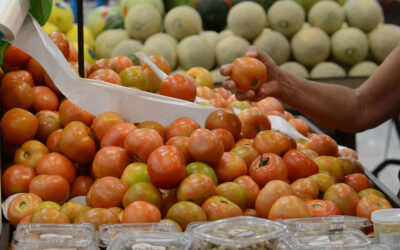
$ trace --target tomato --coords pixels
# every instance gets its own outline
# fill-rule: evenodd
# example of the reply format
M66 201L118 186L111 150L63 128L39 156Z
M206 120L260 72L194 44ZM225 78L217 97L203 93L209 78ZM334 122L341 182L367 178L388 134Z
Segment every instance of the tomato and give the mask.
M246 164L242 158L238 155L232 152L224 152L220 160L214 169L220 183L234 180L235 178L246 174L247 172L247 168Z
M235 82L237 91L241 92L245 92L249 90L257 90L266 82L267 78L267 71L265 66L260 60L250 57L241 57L243 58L238 58L233 61L231 69L231 79Z
M313 175L308 177L308 178L316 184L317 184L319 191L324 192L331 186L336 183L335 178L330 175L326 173L318 173Z
M64 127L69 123L75 121L79 121L83 122L86 126L90 126L94 117L91 114L84 110L79 107L68 100L65 100L60 104L59 109L59 113L61 125Z
M96 60L91 66L89 71L89 75L96 71L100 69L110 69L111 67L111 59L107 58L101 58L103 59Z
M216 188L216 194L220 196L224 197L228 199L239 206L242 210L245 208L247 201L247 196L246 189L237 183L233 182L224 182L226 183L219 184Z
M224 109L228 109L232 111L233 111L233 110L231 106L225 99L221 98L214 98L216 99L212 99L209 101L209 105L210 105L216 108Z
M122 205L122 200L124 195L128 188L128 186L121 181L115 177L103 177L96 180L90 188L86 197L86 201L89 206L94 207L103 208L118 207Z
M133 87L146 91L148 88L147 78L146 74L140 66L134 66L126 68L119 73L122 83L123 86L129 87Z
M32 87L34 87L35 86L33 78L30 72L29 72L25 70L16 70L18 71L13 71L5 74L1 81L2 84L8 81L13 80L20 80L28 84Z
M151 203L143 201L134 201L126 207L123 213L122 218L122 223L134 223L155 222L160 222L161 218L161 214L159 209Z
M161 81L158 77L150 68L145 62L142 67L142 68L145 73L147 77L148 87L148 91L153 92L157 92L160 88ZM171 73L171 69L169 64L167 60L164 57L160 56L150 56L149 59L161 70L168 75Z
M196 89L196 96L197 96L203 99L209 100L216 99L217 97L216 93L210 88L206 86L198 86Z
M8 207L7 214L8 220L10 221L11 225L15 227L20 221L21 220L27 216L32 215L36 209L40 204L43 200L38 196L34 194L30 193L24 193L26 194L21 194L15 197L10 203Z
M45 85L51 89L56 93L58 94L62 94L61 93L53 81L50 77L47 72L44 72L44 81Z
M353 188L352 189L349 185L342 183L331 185L328 189L324 194L323 199L325 200L329 200L335 202L339 207L342 215L351 215L353 216L356 215L356 208L358 201L359 203L360 198Z
M202 86L206 86L210 88L213 88L214 86L214 82L211 74L207 69L200 67L194 67L186 71L186 75L193 78L194 79Z
M206 221L207 219L206 213L204 212L200 206L192 202L186 201L180 201L171 206L167 213L166 218L175 221L181 226L184 231L189 223L193 222Z
M233 135L228 130L224 129L213 129L212 132L219 137L219 138L222 142L224 146L224 151L230 151L233 147L235 143Z
M342 166L344 171L344 176L346 176L355 173L364 173L364 171L363 167L359 161L355 159L349 158L339 157Z
M117 113L113 112L106 112L102 113L93 120L91 127L99 141L101 141L101 140L104 136L114 125L119 124L124 122L123 118Z
M194 160L203 162L212 165L216 165L219 161L223 154L224 146L221 140L213 133L207 129L197 129L191 134L189 138L188 149L191 155Z
M311 215L308 209L306 202L305 202L299 198L293 195L286 195L288 196L283 196L278 199L272 206L269 212L268 219L272 220L281 219L302 218L306 218L311 216Z
M286 120L288 121L294 118L295 118L291 113L285 110L283 113Z
M61 208L61 207L58 203L51 201L45 201L43 202L39 205L35 211L35 212L39 210L39 209L46 208L54 208L58 210L62 209Z
M36 194L44 200L49 201L53 201L62 204L68 199L70 191L70 186L68 182L64 177L57 175L39 175L33 178L29 186L29 192Z
M237 115L231 111L227 110L219 110L212 112L207 118L205 124L205 128L210 129L210 130L220 128L225 129L232 133L236 140L240 138L240 135L242 127L241 121Z
M383 198L386 198L384 194L376 189L372 188L369 188L365 189L359 192L358 194L362 199L365 195L366 196L370 194L374 194Z
M217 195L209 198L202 204L202 208L205 213L207 216L207 220L209 221L213 221L221 219L229 218L243 215L241 208L239 206L232 202L228 199L222 196Z
M167 129L166 134L166 140L168 140L176 136L184 136L188 137L197 129L201 128L199 124L197 122L190 118L186 117L183 117L178 119L171 123Z
M273 180L286 180L287 176L287 168L285 163L282 158L275 154L271 153L267 153L260 155L260 158L254 160L251 165L249 169L249 175L261 188L265 186L266 183Z
M136 129L135 125L131 123L123 122L124 123L120 123L113 126L106 132L101 141L101 148L105 147L106 146L116 146L123 147L125 139L128 134Z
M350 148L347 148L343 147L339 149L337 153L337 156L341 157L345 157L352 158L356 160L358 159L358 155L357 155L356 151Z
M201 162L192 162L185 167L185 171L186 177L191 176L189 175L200 173L200 174L204 174L210 177L213 181L216 186L218 184L217 177L213 169L208 164Z
M74 181L71 186L71 189L70 198L73 198L79 196L86 196L90 188L93 183L93 179L87 176L78 176Z
M44 75L45 71L41 65L33 58L30 58L26 67L26 71L28 71L31 75L35 83L44 83Z
M150 203L154 205L159 209L161 209L162 198L160 192L152 183L148 182L141 182L131 185L124 195L123 200L122 199L124 208L127 208L132 202L139 201L145 201Z
M18 165L13 165L5 170L2 176L2 189L5 196L6 197L17 193L28 192L30 183L36 175L34 169L30 167L20 164L16 164Z
M245 162L248 167L250 167L252 162L259 156L259 154L258 152L253 146L244 144L243 145L239 145L234 147L231 151L231 152L235 153L241 157Z
M251 139L256 137L256 136L260 131L269 130L271 129L271 124L266 114L257 107L251 107L253 108L246 109L239 114L239 117L242 123L242 137Z
M34 169L35 169L39 161L41 160L43 156L49 152L47 148L44 144L39 141L35 140L29 140L21 145L21 147L15 152L14 157L14 163L17 164L22 164L30 167Z
M319 172L318 166L315 162L302 152L295 149L292 149L287 152L283 155L283 159L287 167L288 171L288 178L290 182L292 182L298 179L307 177L317 173Z
M229 91L222 87L217 87L219 88L214 88L214 92L221 97L225 99L228 99L232 94L233 93Z
M76 218L74 222L76 224L86 223L93 224L97 230L100 225L107 224L113 224L120 223L120 221L117 215L113 212L107 209L103 208L92 208L86 212L82 214L81 214L77 217Z
M49 37L60 50L66 59L69 57L69 45L68 40L64 33L60 32L53 32L47 35L49 36Z
M34 111L37 112L44 110L48 110L55 111L58 109L59 103L57 95L49 88L45 86L37 86L32 88L33 92L34 99L33 108Z
M153 129L145 128L137 129L129 133L126 137L124 141L124 147L128 152L131 157L137 161L147 162L149 155L155 150L163 145L163 140L161 136Z
M170 138L166 143L165 145L171 145L176 146L181 153L183 157L183 162L186 166L186 164L191 162L192 160L192 158L188 149L189 139L188 137L182 136L177 136Z
M234 182L242 186L244 189L246 193L246 203L245 207L248 208L254 208L255 206L255 202L260 189L256 182L249 176L245 175L238 177L232 182Z
M100 149L96 154L93 160L92 165L92 170L94 175L98 178L108 176L112 176L120 178L125 168L130 164L131 160L127 150L126 149L114 146L108 146Z
M248 109L252 107L251 103L248 101L233 101L231 104L232 107L237 109L244 110Z
M123 212L123 209L119 207L111 207L113 208L108 208L109 211L111 211L117 215L118 215Z
M71 161L66 157L56 152L55 152L44 155L40 160L37 166L36 171L38 175L59 175L65 178L70 184L74 182L76 174L75 168L74 167Z
M299 150L300 151L306 155L311 159L313 160L318 157L318 155L315 151L308 149L304 149L306 148ZM301 143L296 144L298 145Z
M147 168L147 164L138 162L134 162L134 163L129 164L124 170L121 177L121 181L130 187L132 185L136 183L143 182L151 182L148 172Z
M287 183L283 181L279 180L275 180L268 182L260 191L257 196L255 204L255 208L259 217L266 218L267 220L269 212L272 206L275 202L277 200L281 197L286 195L290 195L294 194L292 187Z
M30 223L30 220L32 216L32 214L30 215L28 215L24 217L24 218L20 220L17 226L21 224L26 224Z
M254 145L258 152L263 153L273 153L279 155L281 155L290 150L296 148L295 143L289 137L282 133L278 131L269 130L265 130L257 134L254 140Z
M319 193L318 185L314 182L309 179L305 178L300 178L292 183L291 186L295 195L303 200L312 200L317 198Z
M133 66L133 64L131 60L128 57L124 56L118 56L113 58L112 58L110 62L111 66L111 69L118 73L119 73L126 68Z
M30 109L34 103L34 94L31 86L27 83L21 80L17 79L14 79L3 82L0 89L0 93L2 102L1 102L3 106L7 109L16 108Z
M30 223L42 223L40 224L47 223L55 224L62 223L70 223L70 222L67 216L63 213L57 209L49 207L45 207L40 209L32 214L32 216L30 220Z
M165 217L170 207L171 207L176 203L178 202L177 195L177 188L173 189L165 190L160 190L162 197L162 205L161 212L163 217Z
M340 182L342 181L344 176L344 172L343 168L341 164L341 160L338 158L330 156L320 156L314 159L314 160L318 166L319 170L319 172L323 172L328 174L335 178L336 182Z
M151 180L154 185L159 188L166 189L170 189L178 186L181 181L185 178L185 170L182 161L182 156L178 149L174 146L167 145L160 147L152 152L148 158L148 172Z
M227 102L229 103L233 103L234 101L238 101L235 95L236 94L232 94L231 96L227 98Z
M363 197L358 203L356 209L356 215L360 217L368 218L371 223L371 216L372 212L381 209L387 209L392 208L390 202L386 199L374 194L370 194L368 195Z
M62 127L61 126L60 121L58 113L51 111L40 111L34 115L36 116L36 117L38 121L38 128L36 133L36 137L41 140L44 141L48 138L51 133Z
M271 111L278 111L282 113L284 112L284 108L280 101L277 99L273 97L267 97L257 102L256 105L258 107L265 113L267 113Z
M54 131L53 131L48 137L46 141L46 145L50 152L56 152L61 153L61 150L59 146L60 141L63 131L63 129L58 129Z
M351 187L357 192L359 192L363 190L368 188L372 188L372 184L368 178L364 175L359 173L355 173L353 174L347 175L343 180L344 184L345 183Z
M193 79L184 75L174 74L175 75L171 75L162 81L159 92L162 96L163 95L180 99L185 100L193 103L196 97L196 86Z
M318 155L323 156L336 156L338 151L338 146L335 140L333 140L330 136L322 134L318 135L316 135L312 136L305 146L309 149L314 150Z
M137 128L148 128L156 130L162 138L164 142L165 140L166 128L164 126L157 122L153 121L144 121L146 122L142 122L137 125Z
M250 139L242 138L243 139L239 139L235 144L235 146L244 145L249 145L254 147L254 139Z
M306 203L312 217L324 217L334 215L340 215L340 210L338 206L333 202L332 201L316 200L308 200L310 201L306 201Z
M70 201L70 202L65 203L62 207L61 205L60 211L67 216L70 222L74 222L75 219L80 215L88 211L89 209L88 207L79 203Z
M110 69L98 69L89 75L88 79L93 79L102 81L114 84L121 85L122 85L122 81L119 75L114 71Z
M165 223L170 224L175 226L178 232L183 232L183 230L181 226L176 222L170 219L161 219L160 221L161 223Z
M296 118L293 118L289 120L289 123L299 132L303 135L306 136L308 134L309 130L308 124L304 121L300 119Z
M26 65L31 57L27 54L13 45L10 45L10 46L7 50L4 56L4 63L10 66L23 67Z
M216 187L212 179L208 176L204 174L198 173L200 174L192 174L187 177L181 182L177 191L177 199L180 201L191 201L199 205L205 200L209 197L216 194Z

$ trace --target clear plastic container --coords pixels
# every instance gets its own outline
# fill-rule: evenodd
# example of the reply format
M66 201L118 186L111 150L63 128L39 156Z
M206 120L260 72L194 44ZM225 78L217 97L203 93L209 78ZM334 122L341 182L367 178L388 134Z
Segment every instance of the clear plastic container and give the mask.
M212 223L201 225L195 228L192 232L192 245L191 249L197 250L210 249L258 249L263 250L277 249L279 238L286 236L287 232L287 227L277 222L259 218L245 216L241 216L217 221Z
M146 249L157 250L185 250L189 249L191 243L189 235L185 233L167 232L155 232L133 231L125 232L118 235L107 248L107 250L142 250Z
M197 222L192 222L188 224L185 230L185 233L190 233L196 228L201 225L209 223L213 223L212 222L204 221L201 221Z
M357 248L353 249L356 250L389 250L391 249L387 246L379 244L380 245L373 245Z
M382 244L390 247L390 249L400 249L400 209L380 209L382 210L377 210L372 213L371 219L374 224L374 228L375 238L377 244Z
M96 244L95 242L87 241L78 241L76 242L37 242L21 243L16 246L13 247L14 250L97 250L99 249Z
M309 249L330 250L353 249L365 247L372 245L372 241L364 234L358 230L343 230L334 232L330 231L321 231L299 232L292 235L288 239L291 245L293 245L294 249L308 250Z
M142 231L165 232L179 232L178 228L174 223L168 222L162 222L158 223L140 223L118 224L109 224L101 225L98 230L99 245L102 247L106 247L111 244L114 238L120 234L125 232L136 231Z
M363 228L368 227L372 225L367 218L352 216L334 215L336 216L321 217L303 218L293 219L277 220L281 223L286 225L291 232L306 231L315 230L334 231L338 231L348 229L352 229L359 230Z

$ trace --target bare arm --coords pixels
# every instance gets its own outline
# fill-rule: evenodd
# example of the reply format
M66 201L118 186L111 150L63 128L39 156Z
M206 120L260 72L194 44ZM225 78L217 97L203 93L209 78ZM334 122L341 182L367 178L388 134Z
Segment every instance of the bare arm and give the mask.
M265 83L257 93L251 91L244 93L237 93L238 99L248 99L257 100L267 96L274 96L289 105L316 121L320 122L334 128L349 132L359 132L376 126L393 116L400 113L400 47L396 48L369 79L361 86L357 89L353 89L338 85L320 83L307 80L290 74L277 67L267 55L254 47L250 47L246 56L252 56L261 60L266 66L269 74L267 83ZM230 75L230 65L224 65L221 69L221 73L225 75ZM225 88L234 89L235 85L233 81L229 80L223 83Z

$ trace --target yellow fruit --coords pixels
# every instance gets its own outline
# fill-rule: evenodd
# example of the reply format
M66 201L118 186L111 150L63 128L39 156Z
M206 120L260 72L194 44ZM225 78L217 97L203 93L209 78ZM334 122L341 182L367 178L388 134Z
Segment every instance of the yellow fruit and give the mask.
M91 64L93 64L96 59L95 56L94 52L85 42L84 47L84 60ZM78 43L76 42L72 42L72 43L75 47L77 50L78 52Z
M69 4L65 2L61 1L54 1L53 4L52 11L48 21L57 26L61 32L65 32L69 30L72 26L73 25L74 17L72 10Z
M49 22L48 22L42 26L43 30L48 34L55 32L56 32L60 31L57 26Z
M90 29L86 26L83 27L84 31L84 43L88 45L91 49L94 49L94 40L93 35ZM74 24L71 29L70 28L66 34L67 38L70 42L78 42L78 31L77 24Z

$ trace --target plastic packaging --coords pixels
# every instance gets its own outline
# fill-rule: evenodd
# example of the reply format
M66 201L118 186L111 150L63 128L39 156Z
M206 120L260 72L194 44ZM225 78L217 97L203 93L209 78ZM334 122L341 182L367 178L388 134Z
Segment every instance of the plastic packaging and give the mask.
M357 248L353 249L356 250L390 250L390 248L389 247L384 245L379 244L377 245L373 245Z
M147 249L156 250L185 250L189 249L191 243L189 235L184 233L168 232L156 232L133 231L121 233L117 236L108 247L107 250L130 250L128 249L137 250Z
M138 231L164 232L178 232L178 228L174 223L166 222L162 222L158 223L143 223L121 224L106 224L100 226L98 231L99 245L103 247L106 247L110 245L114 238L116 238L119 234L127 232Z
M213 222L205 221L200 221L198 222L192 222L188 224L185 230L185 233L190 233L196 228L201 225L208 224L206 223L211 223Z
M269 250L272 249L277 249L279 238L284 237L287 233L287 227L277 222L259 218L244 216L216 221L212 223L197 226L192 232L192 240L193 240L191 249L197 250L208 249L261 249Z
M386 245L390 247L390 249L399 249L400 243L400 209L380 209L382 210L377 210L372 213L371 219L374 224L374 228L375 236L376 243Z
M79 241L77 242L67 242L69 243L63 242L38 242L32 243L34 242L19 244L12 249L17 250L97 250L99 249L95 243L94 242L84 241Z

